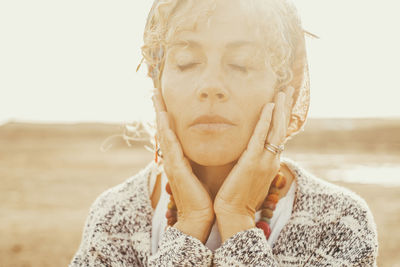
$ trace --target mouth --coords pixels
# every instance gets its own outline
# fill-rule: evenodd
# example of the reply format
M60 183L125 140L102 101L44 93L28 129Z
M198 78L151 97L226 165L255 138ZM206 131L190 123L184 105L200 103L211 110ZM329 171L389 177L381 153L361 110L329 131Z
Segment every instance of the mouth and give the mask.
M200 133L215 133L225 131L230 129L236 125L233 123L228 119L224 117L217 115L204 115L199 117L198 117L194 120L190 126L191 129Z
M206 127L221 127L221 125L228 125L232 126L235 124L231 122L231 121L224 117L217 115L204 115L197 117L191 124L190 126L201 125L210 125ZM201 126L204 127L206 126Z
M235 126L231 124L221 123L199 123L191 126L190 128L196 131L203 132L219 132L227 130Z

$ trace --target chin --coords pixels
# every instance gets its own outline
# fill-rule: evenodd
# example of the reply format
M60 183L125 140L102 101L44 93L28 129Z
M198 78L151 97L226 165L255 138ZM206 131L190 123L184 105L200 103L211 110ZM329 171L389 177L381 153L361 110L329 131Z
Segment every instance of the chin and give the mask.
M207 146L197 147L193 146L189 149L184 151L185 155L191 160L197 164L204 166L219 166L228 164L238 159L242 151L233 150L229 150L224 147L208 147Z

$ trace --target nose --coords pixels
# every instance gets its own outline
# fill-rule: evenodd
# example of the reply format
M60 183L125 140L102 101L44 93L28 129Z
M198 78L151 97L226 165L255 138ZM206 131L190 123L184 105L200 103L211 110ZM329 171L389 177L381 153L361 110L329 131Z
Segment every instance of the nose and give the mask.
M220 81L221 80L205 77L203 78L208 81L207 82L201 86L197 92L197 96L200 101L213 101L224 102L228 100L229 98L229 93L224 86Z

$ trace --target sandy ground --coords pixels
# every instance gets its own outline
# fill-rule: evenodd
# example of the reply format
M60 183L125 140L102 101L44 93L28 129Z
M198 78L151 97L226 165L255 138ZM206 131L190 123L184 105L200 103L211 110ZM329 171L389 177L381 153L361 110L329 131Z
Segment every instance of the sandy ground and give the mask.
M116 125L87 124L71 125L45 125L10 123L0 127L0 237L0 266L67 266L79 245L83 227L90 205L100 193L134 175L152 159L153 155L143 148L143 143L130 147L120 138L111 139L113 145L107 152L102 152L100 148L103 141L109 136L122 133L122 126ZM354 124L347 121L337 121L333 124L326 124L321 121L309 121L309 128L289 143L284 155L293 159L323 179L325 170L333 166L328 153L340 154L342 159L357 162L360 158L373 160L377 164L391 161L400 167L400 121L360 121ZM353 190L365 199L373 212L378 228L380 247L378 261L378 266L400 266L400 187L340 182L333 182ZM310 157L320 158L310 164ZM346 150L339 149L346 146Z

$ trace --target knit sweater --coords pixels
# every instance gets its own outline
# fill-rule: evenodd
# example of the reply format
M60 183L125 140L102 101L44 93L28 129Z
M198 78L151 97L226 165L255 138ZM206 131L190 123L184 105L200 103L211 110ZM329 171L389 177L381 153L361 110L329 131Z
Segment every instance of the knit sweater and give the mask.
M241 266L375 266L378 252L377 229L371 212L365 201L355 193L345 188L327 182L313 175L289 158L281 157L281 161L285 163L294 175L297 183L293 208L291 217L280 233L272 248L268 243L262 230L255 227L238 232L229 238L213 252L198 239L182 232L174 227L168 227L160 242L158 252L151 255L151 233L153 210L151 203L149 189L149 178L155 169L154 164L150 163L136 174L122 183L107 190L98 196L92 205L85 223L81 243L69 266Z

